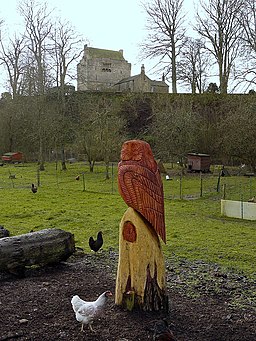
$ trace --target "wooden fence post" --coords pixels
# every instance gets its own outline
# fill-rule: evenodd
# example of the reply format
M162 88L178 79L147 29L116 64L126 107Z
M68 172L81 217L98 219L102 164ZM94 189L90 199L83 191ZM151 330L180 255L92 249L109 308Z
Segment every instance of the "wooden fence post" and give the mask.
M180 175L180 199L182 200L183 199L182 188L182 181L183 177L182 176L182 172Z
M226 185L224 182L223 187L223 198L225 201L226 197Z
M85 191L85 175L83 171L82 175L83 183L83 191Z
M202 172L200 172L200 197L204 196L203 195L203 185Z
M37 170L37 186L40 187L40 169L38 165Z

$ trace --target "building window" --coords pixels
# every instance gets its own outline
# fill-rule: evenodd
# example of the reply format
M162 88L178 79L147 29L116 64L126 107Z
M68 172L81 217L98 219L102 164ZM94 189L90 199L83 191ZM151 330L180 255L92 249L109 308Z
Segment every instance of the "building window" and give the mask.
M103 63L103 66L102 71L105 72L111 72L112 71L111 68L111 63Z

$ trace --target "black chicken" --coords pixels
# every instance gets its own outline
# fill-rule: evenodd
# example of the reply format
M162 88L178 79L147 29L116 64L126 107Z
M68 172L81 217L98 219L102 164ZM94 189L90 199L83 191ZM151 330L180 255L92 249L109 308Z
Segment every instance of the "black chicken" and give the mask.
M167 321L163 320L156 322L155 326L154 327L154 331L153 340L156 341L174 341L176 340L172 332L168 326L168 325Z
M34 194L35 193L37 192L37 188L32 182L31 190Z
M0 224L0 238L9 237L10 235L9 231L2 226Z
M94 238L91 236L89 239L89 245L91 249L92 250L96 252L102 247L103 243L102 231L101 233L101 231L97 233L97 238L95 241Z

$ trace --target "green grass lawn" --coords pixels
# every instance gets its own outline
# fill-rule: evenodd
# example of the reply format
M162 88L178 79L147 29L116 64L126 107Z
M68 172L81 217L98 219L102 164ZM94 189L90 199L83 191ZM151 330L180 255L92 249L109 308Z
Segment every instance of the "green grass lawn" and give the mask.
M104 167L97 167L94 173L90 173L87 166L82 163L68 165L68 170L64 172L56 168L54 163L46 165L46 171L38 173L36 164L26 164L22 166L6 165L0 168L0 224L10 231L12 236L45 228L60 228L74 233L77 246L84 248L85 252L89 252L88 240L91 235L96 236L97 231L102 230L104 238L104 249L112 248L118 250L119 223L127 206L118 193L116 179L116 167L113 168L114 179L105 180ZM251 276L255 273L256 255L256 221L249 221L220 217L220 200L222 193L216 193L217 177L203 178L203 197L200 198L200 179L196 176L189 178L185 177L182 181L182 194L183 200L178 199L181 192L180 179L177 175L167 182L164 179L167 244L163 248L166 258L174 256L194 260L198 259L211 263L217 263L236 272L242 271L247 275ZM238 198L245 189L248 197L252 192L255 184L244 177L230 177L225 179L230 189L228 194ZM39 175L41 184L37 193L33 194L30 189L32 182L37 183ZM191 195L197 199L189 200L184 200ZM10 179L9 174L15 174L15 179ZM80 181L74 179L80 173Z

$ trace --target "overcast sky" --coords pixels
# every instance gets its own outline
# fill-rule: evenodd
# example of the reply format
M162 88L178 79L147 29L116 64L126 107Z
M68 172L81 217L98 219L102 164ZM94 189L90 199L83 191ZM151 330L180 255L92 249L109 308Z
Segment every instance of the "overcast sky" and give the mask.
M145 28L146 20L146 16L141 4L141 0L46 0L49 9L54 9L54 13L58 16L69 21L83 37L89 41L89 46L99 48L114 50L118 50L123 49L125 59L132 64L132 75L140 73L141 64L144 63L146 70L146 74L150 75L150 70L153 65L150 60L140 61L138 56L139 52L139 45L148 34ZM10 0L4 1L2 0L0 8L0 19L5 20L5 27L9 27L10 31L19 31L20 24L17 20L21 20L17 10L18 0ZM193 0L184 0L185 10L188 14L192 14L194 7ZM2 89L3 81L0 76L0 92L5 91ZM161 79L161 75L155 75L150 78L157 79Z

